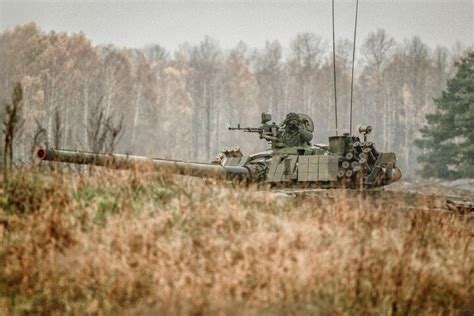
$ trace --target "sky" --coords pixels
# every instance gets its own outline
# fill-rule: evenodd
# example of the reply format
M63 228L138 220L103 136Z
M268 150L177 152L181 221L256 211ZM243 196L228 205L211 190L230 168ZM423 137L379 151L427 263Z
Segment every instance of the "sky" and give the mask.
M184 41L196 45L207 35L218 41L223 48L232 48L242 41L255 48L263 47L266 40L278 40L284 45L288 45L298 32L314 32L328 40L332 39L331 0L299 1L189 1L89 1L67 0L57 1L0 0L0 30L12 29L17 25L34 21L45 31L65 31L70 33L83 32L92 40L93 44L111 44L133 48L138 48L151 44L158 44L170 50L176 50ZM422 40L431 46L441 45L452 47L458 40L467 45L474 45L474 0L453 0L449 1L431 0L418 1L396 0L359 0L358 39L363 38L370 32L382 27L397 40L420 36ZM354 30L355 0L335 0L335 31L338 38L352 39Z

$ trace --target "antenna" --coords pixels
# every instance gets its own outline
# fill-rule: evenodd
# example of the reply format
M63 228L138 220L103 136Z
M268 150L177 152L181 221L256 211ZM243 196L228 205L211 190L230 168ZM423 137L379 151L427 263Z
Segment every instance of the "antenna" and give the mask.
M352 122L353 96L353 92L354 72L355 57L356 39L357 30L358 10L358 6L359 0L356 0L356 5L355 22L354 31L353 50L352 63L351 84L350 105L350 135L352 135Z
M334 90L335 110L335 119L336 137L338 134L338 129L337 110L337 94L336 75L336 64L335 45L335 26L334 7L334 0L332 0L332 17L333 37L333 60L334 80Z

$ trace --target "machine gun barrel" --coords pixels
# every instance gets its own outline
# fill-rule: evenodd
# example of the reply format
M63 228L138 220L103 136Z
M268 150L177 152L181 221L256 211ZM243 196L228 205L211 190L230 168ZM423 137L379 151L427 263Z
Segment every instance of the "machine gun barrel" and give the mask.
M230 127L227 129L232 130L241 130L245 132L260 133L262 133L264 131L263 128L247 127L240 127L240 125L236 126L238 127Z
M260 138L272 142L280 141L279 140L278 136L277 138L278 130L278 126L274 123L270 125L264 123L259 127L241 127L239 123L236 127L230 127L227 129L232 130L241 130L245 132L256 133L258 133Z
M147 165L151 165L155 170L162 171L168 171L172 173L198 177L215 178L223 178L233 180L251 180L251 175L248 168L240 166L224 166L216 164L211 164L190 162L162 159L120 154L104 154L70 150L66 150L47 148L37 148L37 157L39 160L91 165L108 167L118 169L127 169L134 166Z

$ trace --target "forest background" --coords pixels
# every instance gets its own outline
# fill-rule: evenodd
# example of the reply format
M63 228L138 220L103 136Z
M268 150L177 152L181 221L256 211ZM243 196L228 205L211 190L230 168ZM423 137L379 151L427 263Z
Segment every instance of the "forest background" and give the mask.
M265 150L266 144L255 136L226 130L228 126L238 124L253 126L259 125L260 111L270 111L278 124L289 111L308 113L315 122L314 143L327 143L327 137L335 133L334 112L333 68L330 44L316 33L298 33L286 47L277 41L266 42L263 49L253 49L241 41L231 50L222 49L216 40L206 37L197 45L183 44L173 53L158 45L150 45L141 49L130 49L113 46L94 46L85 34L45 33L33 22L0 33L0 101L6 105L16 82L21 82L23 89L23 101L21 109L21 127L15 141L14 161L18 164L32 162L35 147L43 144L66 149L108 151L186 160L209 161L224 147L240 145L244 153ZM439 97L447 82L456 72L455 62L473 48L459 43L452 47L428 47L419 36L398 42L381 28L361 39L357 55L357 71L354 84L354 125L369 124L375 129L371 137L380 150L396 152L406 179L414 178L420 168L416 158L423 152L413 144L420 136L419 130L426 122L425 115L435 110L433 99ZM352 41L340 38L336 44L336 59L339 132L349 131L349 117ZM6 110L2 107L2 119Z

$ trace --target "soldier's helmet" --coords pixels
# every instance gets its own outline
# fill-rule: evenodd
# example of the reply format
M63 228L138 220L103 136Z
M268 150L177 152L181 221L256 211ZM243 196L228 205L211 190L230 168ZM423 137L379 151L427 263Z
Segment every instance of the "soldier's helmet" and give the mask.
M299 115L293 112L291 112L287 114L285 121L287 123L293 121L299 121Z

